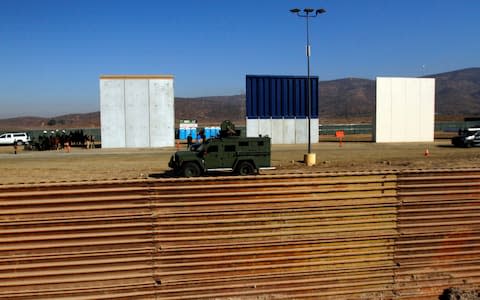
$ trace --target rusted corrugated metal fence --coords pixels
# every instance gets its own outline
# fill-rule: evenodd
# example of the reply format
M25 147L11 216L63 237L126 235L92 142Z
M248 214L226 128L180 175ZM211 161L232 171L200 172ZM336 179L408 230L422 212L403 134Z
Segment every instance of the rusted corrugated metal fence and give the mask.
M204 178L193 180L172 179L114 182L45 184L18 186L0 186L0 298L15 299L308 299L437 299L443 289L450 286L478 285L480 281L480 170L450 170L430 172L393 172Z
M438 294L446 287L456 286L463 287L480 286L480 170L464 171L430 172L426 171L420 173L406 172L399 175L398 185L399 197L398 222L398 236L396 240L395 259L397 265L396 274L396 288L399 298L406 299L438 299Z

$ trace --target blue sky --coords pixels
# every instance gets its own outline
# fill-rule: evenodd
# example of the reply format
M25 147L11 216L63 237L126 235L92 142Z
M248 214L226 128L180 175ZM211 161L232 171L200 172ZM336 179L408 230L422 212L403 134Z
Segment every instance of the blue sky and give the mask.
M480 48L480 0L330 0L304 1L282 0L244 0L240 1L216 0L195 1L125 0L0 0L0 118L29 115L50 117L61 114L99 111L99 76L103 74L171 74L175 76L175 95L181 97L240 94L245 91L245 74L302 75L306 73L305 43L306 37L305 20L290 14L289 9L296 7L324 8L328 11L310 22L310 32L312 51L311 62L312 74L326 80L353 77L373 79L377 76L420 76L479 66Z

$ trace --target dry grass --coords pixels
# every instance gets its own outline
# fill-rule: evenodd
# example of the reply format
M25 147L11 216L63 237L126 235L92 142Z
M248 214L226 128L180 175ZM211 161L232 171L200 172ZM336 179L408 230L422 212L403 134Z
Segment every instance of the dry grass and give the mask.
M370 142L359 142L347 141L341 148L337 142L323 142L316 144L312 144L312 151L316 153L317 165L313 167L306 167L302 162L303 156L306 152L306 145L273 145L272 150L272 165L278 169L267 173L292 172L313 172L358 171L411 169L454 168L476 167L480 159L480 148L456 148L451 146L449 140L439 140L434 143L408 143L378 144ZM176 148L148 149L98 149L90 150L74 148L72 152L54 151L36 152L19 150L17 155L13 155L13 146L0 147L0 158L2 169L0 180L1 184L97 180L136 178L148 178L153 175L160 176L168 170L167 164L171 154L175 152ZM425 158L424 153L428 148L430 155Z

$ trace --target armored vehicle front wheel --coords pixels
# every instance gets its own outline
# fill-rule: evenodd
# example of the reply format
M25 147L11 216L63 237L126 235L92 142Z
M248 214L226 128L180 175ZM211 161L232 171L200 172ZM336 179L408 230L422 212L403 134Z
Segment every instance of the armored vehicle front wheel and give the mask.
M201 175L201 172L199 167L196 163L190 162L186 162L188 163L185 163L182 169L182 175L185 177L197 177Z
M255 172L255 168L254 167L250 162L244 161L245 162L241 162L237 168L237 173L240 175L250 175L254 173Z

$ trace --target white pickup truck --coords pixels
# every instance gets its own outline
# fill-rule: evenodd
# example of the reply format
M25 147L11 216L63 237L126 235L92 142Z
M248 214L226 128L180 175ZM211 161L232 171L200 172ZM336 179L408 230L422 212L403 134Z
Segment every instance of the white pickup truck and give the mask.
M31 141L30 137L27 133L23 132L19 132L15 133L5 133L0 135L0 145L13 145L14 143L21 144L27 144Z

